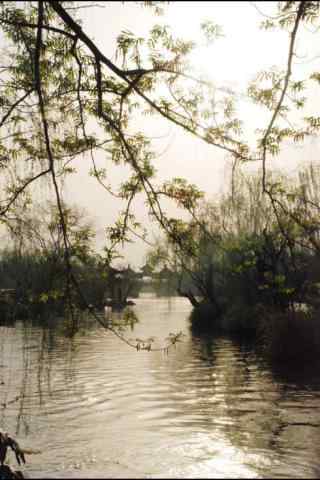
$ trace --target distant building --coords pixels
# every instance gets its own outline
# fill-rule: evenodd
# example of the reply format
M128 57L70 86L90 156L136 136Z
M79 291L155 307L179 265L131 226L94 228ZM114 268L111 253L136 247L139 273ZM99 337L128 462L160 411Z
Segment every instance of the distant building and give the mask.
M137 283L138 277L137 273L132 270L129 265L126 269L117 269L110 266L107 273L107 287L106 291L107 299L107 305L112 306L124 306L128 304L128 296L137 296Z
M142 277L140 278L147 277L152 277L153 273L153 269L150 265L146 263L145 265L140 268L140 270L139 275Z
M173 272L165 265L160 271L158 274L158 277L162 280L168 280L172 278Z

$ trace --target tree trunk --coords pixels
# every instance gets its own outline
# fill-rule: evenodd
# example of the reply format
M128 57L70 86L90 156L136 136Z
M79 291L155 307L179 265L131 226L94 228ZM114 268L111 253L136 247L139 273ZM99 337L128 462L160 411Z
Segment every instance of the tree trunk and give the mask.
M200 304L193 294L189 291L185 292L183 291L179 288L177 288L177 290L178 294L189 299L190 303L195 307L198 307Z

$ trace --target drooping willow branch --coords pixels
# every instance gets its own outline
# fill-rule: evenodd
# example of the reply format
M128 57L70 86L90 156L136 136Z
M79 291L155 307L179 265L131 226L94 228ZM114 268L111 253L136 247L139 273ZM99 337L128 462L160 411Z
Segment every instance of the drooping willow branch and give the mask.
M22 186L16 189L12 196L7 202L5 206L1 209L0 210L0 216L4 216L10 209L16 200L24 191L28 186L40 178L46 175L51 172L50 168L47 169L43 171L42 171L34 176L33 176L24 182Z
M78 65L79 71L77 90L78 101L80 110L81 124L84 128L83 111L80 95L81 74L82 70L81 63L75 52L75 45L79 39L87 46L94 55L96 65L96 69L101 78L101 71L100 62L107 66L114 73L128 84L128 88L121 94L122 98L127 95L129 91L133 90L151 106L155 110L163 116L178 125L198 136L209 143L230 153L242 159L246 158L237 151L224 145L224 141L232 141L228 138L224 138L222 144L218 144L211 139L207 134L203 135L196 131L188 125L188 119L175 112L169 110L168 112L161 108L142 92L138 85L139 81L144 75L161 73L173 73L177 76L185 76L184 72L174 71L163 66L152 69L145 69L121 70L102 54L96 46L83 31L81 27L72 18L59 2L48 2L67 26L74 31L73 37L66 30L66 36L74 40L72 49ZM148 184L149 192L148 198L151 202L153 214L155 214L154 203L156 203L159 212L161 212L161 208L157 201L157 197L152 190L150 183ZM98 96L102 98L102 88L101 79L97 78L97 83L99 83ZM42 29L49 31L54 31L47 25L42 23ZM129 152L123 135L121 142L127 152ZM25 22L25 26L33 29L35 25L29 22ZM115 121L110 122L110 116L108 120L115 131ZM65 30L57 29L57 33L64 34ZM138 174L143 183L148 183L146 179L141 178L138 171ZM197 124L196 127L201 130L201 125ZM133 156L129 154L131 162ZM135 166L136 171L140 170ZM160 215L163 221L163 214ZM131 77L136 77L132 80L131 81ZM102 110L100 109L100 117Z
M19 105L21 103L29 96L30 96L33 91L33 88L29 90L20 98L9 108L8 112L4 115L0 121L0 128L4 125L6 121L10 116L11 114Z
M66 297L69 303L71 314L73 317L73 311L71 297L72 268L70 257L69 246L66 222L65 220L62 203L56 177L54 159L51 145L48 125L42 89L42 80L40 71L40 67L42 43L42 29L44 12L42 0L40 0L38 8L38 24L36 42L34 70L35 79L34 77L35 88L37 92L39 101L39 107L46 149L49 165L49 169L53 183L62 231L63 235L64 249L64 256L67 273L66 293Z
M217 148L221 149L243 160L248 160L248 158L240 152L221 143L214 142L207 133L201 133L190 127L187 122L187 118L183 117L184 121L178 119L176 113L171 115L157 104L140 89L136 80L131 80L133 71L139 79L146 74L155 73L153 74L166 73L180 75L180 71L175 71L161 66L153 69L141 69L132 71L128 71L120 69L103 54L83 30L79 24L73 19L58 1L50 1L48 2L63 21L74 33L89 49L93 55L97 66L102 64L112 71L115 75L128 84L128 87L136 92L153 110L157 112L163 117L181 127L185 130Z
M277 104L273 112L272 116L268 125L264 136L261 143L262 145L262 180L263 192L270 193L266 186L266 169L267 147L267 142L271 132L274 124L280 112L288 87L290 78L292 73L292 64L296 39L297 34L299 25L302 19L306 6L308 2L300 1L299 4L295 20L293 29L290 36L290 40L288 56L287 61L287 67L282 90Z
M143 175L135 158L135 156L121 129L120 125L107 114L103 109L103 102L101 64L100 65L101 55L96 52L95 62L96 62L97 97L97 113L116 133L119 136L123 153L125 157L135 170L149 200L149 204L154 215L164 230L168 233L170 238L179 245L182 250L186 249L182 238L173 231L164 214L158 199L158 193L153 188L149 180ZM123 228L124 230L126 227L126 223L130 206L135 191L133 191L127 206ZM135 88L134 81L132 87ZM119 73L118 68L115 72ZM157 209L154 208L156 204ZM108 61L107 64L109 66Z
M88 310L100 324L130 346L138 350L159 351L167 351L173 345L180 341L183 332L171 336L169 344L164 347L158 348L152 348L151 343L147 343L140 341L133 343L128 340L112 327L105 324L88 304L76 278L73 271L70 257L68 235L60 193L56 178L54 157L51 145L48 123L46 113L44 97L42 89L42 83L40 69L42 42L42 30L44 10L43 9L43 1L40 0L38 10L38 25L36 41L35 60L34 71L35 77L34 81L39 101L39 107L49 165L49 170L56 195L56 199L63 236L64 248L64 256L67 272L67 289L66 296L69 301L71 306L71 292L70 288L72 284L81 298L84 302ZM98 87L98 108L99 112L108 122L112 124L108 116L104 116L101 108L102 104L102 99L101 92ZM130 206L133 196L130 197L126 213L127 218ZM101 73L99 70L98 77L101 83ZM128 144L125 142L127 149L131 154ZM71 313L73 314L73 310L71 307ZM132 160L135 162L132 155Z
M286 209L282 202L274 195L272 188L268 188L266 182L266 166L268 146L267 144L275 122L280 113L288 89L289 83L292 73L292 67L295 45L299 26L305 14L309 2L300 1L298 6L292 31L291 30L287 61L287 66L282 89L280 96L269 123L263 138L261 142L262 146L262 190L269 198L277 220L278 225L282 234L286 238L292 257L293 257L292 241L289 237L283 225L277 209L277 205L286 214L298 225L307 231L304 224L290 210ZM317 252L320 248L320 247L311 235L309 235L309 240Z

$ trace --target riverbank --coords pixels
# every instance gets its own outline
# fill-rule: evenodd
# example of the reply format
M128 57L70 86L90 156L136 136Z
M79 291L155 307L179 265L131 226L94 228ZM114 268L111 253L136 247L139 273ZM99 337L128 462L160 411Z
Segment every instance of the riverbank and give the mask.
M217 316L215 308L207 303L203 303L191 311L190 319L191 329L194 333L207 334L218 332L240 336L249 336L254 338L255 346L274 362L306 363L320 356L320 341L319 310L314 308L302 308L298 306L284 311L265 305L259 304L253 307L240 309L235 306L231 306L224 315Z

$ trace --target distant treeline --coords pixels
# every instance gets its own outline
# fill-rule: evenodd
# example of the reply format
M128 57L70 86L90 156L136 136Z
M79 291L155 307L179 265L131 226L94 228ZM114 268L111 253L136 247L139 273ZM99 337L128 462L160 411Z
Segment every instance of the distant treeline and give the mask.
M65 262L62 255L56 255L54 251L45 254L40 252L19 254L16 250L4 249L0 254L0 288L7 289L14 289L14 294L10 302L2 302L2 311L17 317L24 317L29 315L40 314L50 310L53 314L64 314L67 289L67 279ZM84 262L73 261L73 269L87 303L100 308L104 301L106 288L105 270L94 256L87 256ZM84 308L85 304L82 298L74 293L73 303L80 308Z

